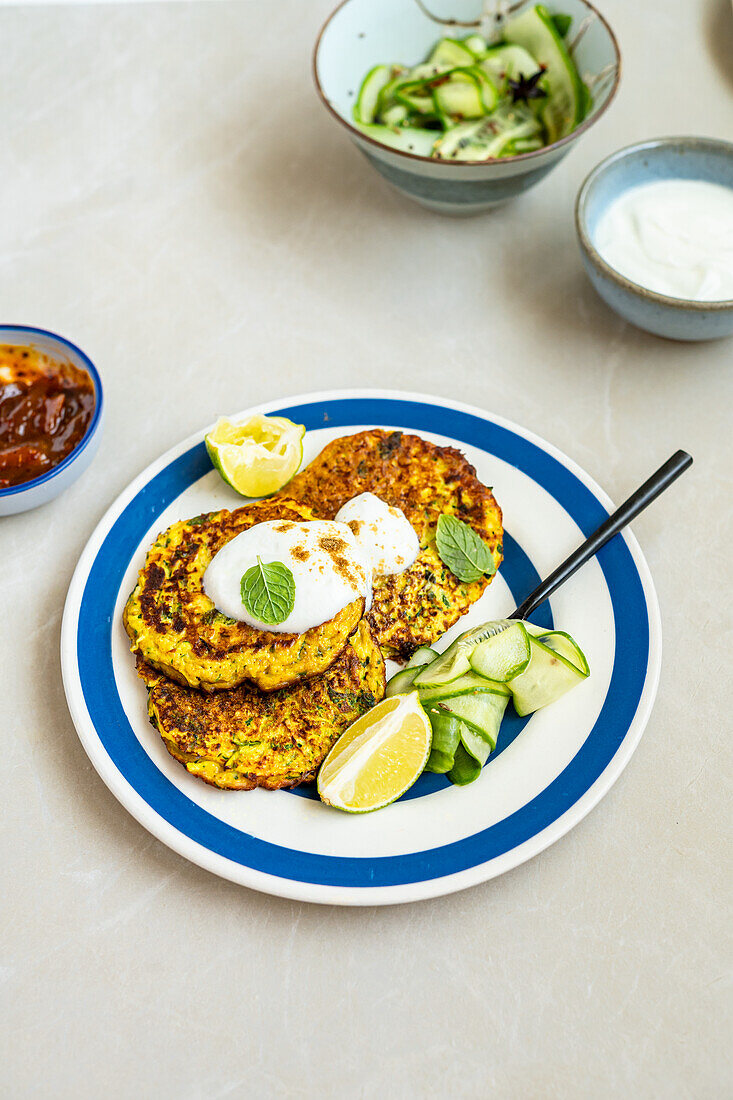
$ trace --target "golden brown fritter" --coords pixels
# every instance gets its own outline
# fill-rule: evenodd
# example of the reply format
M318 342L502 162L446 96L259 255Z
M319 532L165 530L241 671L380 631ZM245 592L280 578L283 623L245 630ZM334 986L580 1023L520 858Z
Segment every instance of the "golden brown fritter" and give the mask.
M325 674L314 680L267 694L245 687L209 695L173 682L139 660L138 672L148 688L148 710L151 723L158 729L169 752L193 775L215 786L228 789L285 788L313 779L323 759L340 734L384 696L385 682L384 660L366 621L362 620L339 658Z
M418 646L432 644L482 595L490 580L485 578L473 583L462 583L442 563L435 547L435 532L439 516L447 512L466 522L489 544L498 568L502 558L502 513L490 489L478 480L474 466L455 448L440 447L414 435L373 429L332 441L319 456L287 485L282 494L308 505L317 517L332 519L347 500L368 491L402 510L420 538L420 553L414 564L401 574L375 577L373 606L368 616L384 653L399 660L407 660Z
M150 549L124 613L124 624L132 643L131 649L150 665L180 683L207 691L228 690L248 681L267 692L318 675L328 669L342 651L365 611L362 597L345 606L333 619L300 635L257 630L243 622L232 620L219 612L202 588L203 575L214 555L227 542L254 524L281 518L303 521L315 518L309 507L287 500L270 498L230 511L217 511L174 524L160 535Z

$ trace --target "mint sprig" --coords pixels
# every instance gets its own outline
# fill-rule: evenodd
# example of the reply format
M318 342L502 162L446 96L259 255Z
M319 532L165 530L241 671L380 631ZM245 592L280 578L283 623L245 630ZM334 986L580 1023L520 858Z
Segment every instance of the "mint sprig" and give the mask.
M436 535L436 548L441 559L451 572L462 582L469 583L479 580L482 576L491 576L496 570L496 564L489 546L468 524L449 514L443 514L438 519Z
M286 620L294 608L295 590L295 582L291 570L281 562L263 563L258 555L256 565L249 568L242 576L240 586L242 603L251 616L260 622L270 625L276 625Z

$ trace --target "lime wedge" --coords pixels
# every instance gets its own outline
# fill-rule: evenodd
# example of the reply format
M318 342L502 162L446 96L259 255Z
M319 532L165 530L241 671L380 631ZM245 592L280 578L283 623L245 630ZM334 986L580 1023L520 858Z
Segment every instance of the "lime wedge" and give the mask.
M264 497L281 489L296 473L302 461L302 442L306 428L282 417L270 417L260 414L256 414L238 423L221 418L205 439L206 448L212 463L225 481L241 495L249 497Z
M412 786L424 769L430 752L432 737L430 722L420 703L416 692L384 700L356 721L343 733L327 755L318 775L318 792L322 801L331 806L352 813L364 813L379 809L394 801Z

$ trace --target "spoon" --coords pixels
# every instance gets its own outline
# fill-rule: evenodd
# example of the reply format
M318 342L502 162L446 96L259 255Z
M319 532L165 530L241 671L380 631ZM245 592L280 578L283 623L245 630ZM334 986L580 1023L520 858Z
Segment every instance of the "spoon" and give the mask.
M538 586L526 598L508 618L513 619L525 619L588 560L597 554L604 545L634 519L684 472L692 465L693 459L686 451L678 450L611 515L568 557Z

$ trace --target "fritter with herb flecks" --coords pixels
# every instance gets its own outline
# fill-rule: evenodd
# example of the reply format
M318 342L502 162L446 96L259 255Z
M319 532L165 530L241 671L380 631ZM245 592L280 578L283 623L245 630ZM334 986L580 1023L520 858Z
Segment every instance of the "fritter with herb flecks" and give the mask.
M258 630L241 621L230 619L217 610L203 589L203 576L213 557L225 543L256 523L279 519L308 520L316 518L309 507L289 500L268 498L236 509L213 512L174 524L155 539L124 612L124 623L134 651L147 663L182 684L212 692L234 688L248 681L269 692L318 675L328 669L339 656L364 613L364 598L352 601L330 620L299 635Z
M502 559L502 513L490 489L480 482L473 467L457 449L435 445L415 435L374 429L331 441L314 461L291 480L282 494L308 505L318 518L333 518L346 501L363 492L372 492L390 505L401 508L420 539L420 552L415 563L402 573L374 578L374 605L367 616L386 655L401 660L408 659L417 647L433 643L468 610L484 591L491 578L463 584L440 560L434 543L438 516L448 512L470 525L489 545L497 568Z
M313 779L323 759L340 734L354 721L383 698L385 687L384 659L366 621L362 620L337 660L326 673L316 679L267 694L245 687L209 695L177 684L139 660L138 672L148 688L148 711L151 723L157 728L169 752L195 776L214 786L227 789L288 788Z

